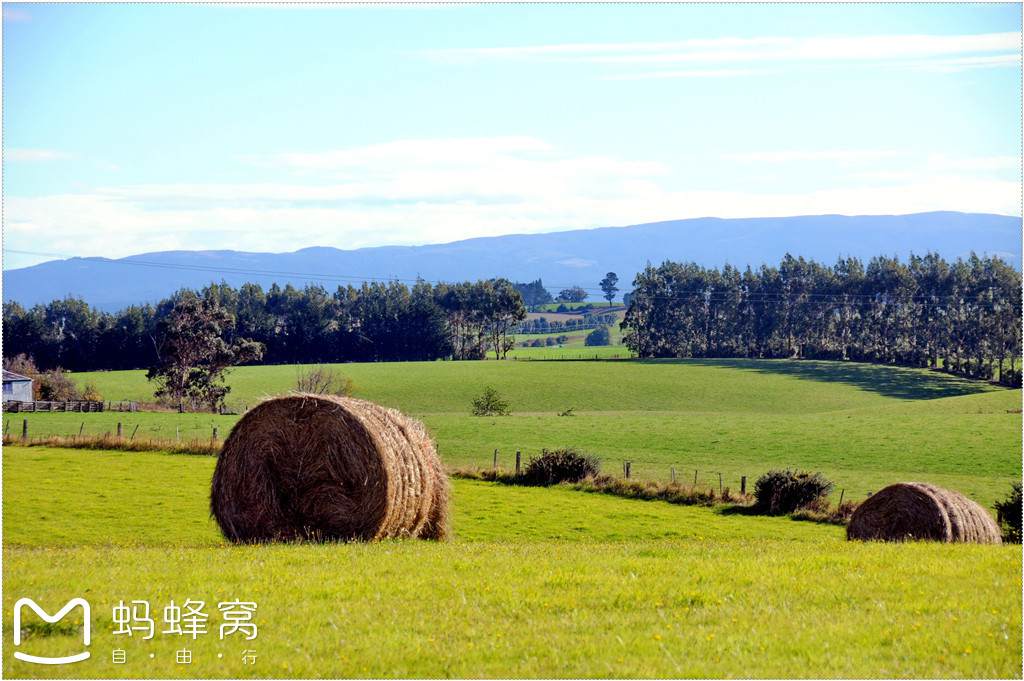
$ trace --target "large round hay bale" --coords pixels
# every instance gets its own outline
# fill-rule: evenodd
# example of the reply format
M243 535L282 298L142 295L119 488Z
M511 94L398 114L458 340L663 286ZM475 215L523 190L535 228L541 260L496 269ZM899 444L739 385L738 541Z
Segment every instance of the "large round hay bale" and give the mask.
M854 512L847 527L847 539L852 540L878 540L887 541L928 540L990 544L1002 544L1000 528L988 512L979 504L959 493L926 483L909 482L890 485L861 503Z
M301 539L326 540L359 540L394 537L445 538L450 532L448 515L449 485L434 446L421 423L394 410L361 400L323 395L299 394L265 400L240 419L225 442L215 468L211 491L211 511L226 538L238 543Z

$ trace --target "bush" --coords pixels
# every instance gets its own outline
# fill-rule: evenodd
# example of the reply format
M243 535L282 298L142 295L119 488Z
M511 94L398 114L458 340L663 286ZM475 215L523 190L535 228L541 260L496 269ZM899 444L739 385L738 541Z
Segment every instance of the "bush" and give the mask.
M996 503L995 507L1003 530L1003 540L1008 543L1021 543L1022 539L1022 486L1020 482L1015 482L1005 500Z
M606 346L611 344L609 328L606 326L600 326L585 337L585 346Z
M835 485L818 473L813 474L786 469L786 470L771 470L760 477L755 484L754 493L756 498L755 509L772 514L786 514L812 505L819 499L828 495Z
M57 366L52 372L40 374L35 377L39 392L39 399L45 401L73 401L82 399L77 386L69 373Z
M546 451L540 456L531 457L520 477L520 484L547 486L564 482L577 483L589 477L598 476L600 467L599 461L596 457L579 452L573 448L566 448L553 451Z
M334 373L332 368L320 365L311 369L306 373L300 372L294 389L298 392L346 397L351 397L359 390L352 380Z
M509 402L501 397L501 395L494 389L488 386L480 397L473 399L471 413L475 416L481 416L498 415L502 416L510 414Z
M94 401L103 401L103 398L95 384L91 382L86 382L83 392L82 398L85 400Z

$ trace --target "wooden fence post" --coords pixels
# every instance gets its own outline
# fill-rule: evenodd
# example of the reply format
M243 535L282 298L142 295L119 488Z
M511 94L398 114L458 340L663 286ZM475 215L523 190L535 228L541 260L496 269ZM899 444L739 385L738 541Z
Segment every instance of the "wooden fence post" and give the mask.
M626 479L630 479L631 473L631 461L626 461L625 463Z
M521 453L521 451L516 451L516 463L515 472L516 476L520 476Z
M130 436L130 440L131 442L134 438L136 434L138 429L141 424L137 424L134 430L133 431L131 438Z
M838 505L841 505L843 500L843 497L845 492L845 488L844 487L841 491L841 494L840 499Z
M494 451L493 468L495 470L497 469L498 465L498 450L497 447Z
M119 440L122 436L122 424L121 422L117 422L117 437Z
M696 469L695 471L694 482L694 486L698 485L697 484L698 475L698 471Z
M746 481L746 476L741 476L741 494L745 495Z
M676 476L675 474L675 470L674 468L670 468L670 478L672 483L675 483Z
M721 497L723 487L722 486L722 473L720 472L719 471L720 490L720 495Z
M212 436L214 442L218 439L218 427L214 426L213 429L213 434Z
M80 426L78 437L81 439L84 428L84 421L83 421Z
M27 419L24 419L23 422L22 441L25 442L27 441L27 437L28 427Z

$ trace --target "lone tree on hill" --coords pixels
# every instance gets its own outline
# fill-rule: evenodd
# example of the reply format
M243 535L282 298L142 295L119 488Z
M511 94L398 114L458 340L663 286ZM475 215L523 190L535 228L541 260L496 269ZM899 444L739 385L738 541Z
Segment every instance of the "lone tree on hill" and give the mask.
M618 280L617 274L613 272L608 272L605 278L600 281L600 287L604 293L604 298L609 301L609 306L612 306L612 302L618 290L617 284Z
M578 303L583 302L587 299L588 293L580 287L575 285L561 291L560 291L558 300L564 302Z
M147 378L158 383L155 396L188 405L192 410L203 405L214 411L221 406L230 388L223 384L227 369L236 364L260 359L264 351L263 345L247 339L237 339L229 344L223 336L234 329L235 319L213 299L200 299L190 292L177 301L166 317L157 326L160 341L158 346L160 363L147 371Z

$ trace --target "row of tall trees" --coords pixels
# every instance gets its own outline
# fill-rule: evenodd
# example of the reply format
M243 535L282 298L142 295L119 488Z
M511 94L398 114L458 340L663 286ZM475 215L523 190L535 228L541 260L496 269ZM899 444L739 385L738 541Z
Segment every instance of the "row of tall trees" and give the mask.
M240 355L248 360L275 364L484 358L489 351L502 358L514 344L513 327L527 316L521 296L508 280L498 280L433 285L420 281L410 287L397 281L365 283L360 287L340 287L332 293L320 285L273 287L266 291L256 284L246 284L236 289L224 283L210 285L199 291L182 290L156 305L133 306L111 315L91 307L83 300L70 297L27 309L16 303L3 304L4 357L31 356L41 369L60 367L74 371L147 368L159 365L170 351L167 338L186 332L173 322L187 300L210 320L223 344L216 349L238 348L242 339L261 346L261 354L250 348Z
M1020 384L1021 328L1021 274L997 257L972 256L951 262L931 253L904 261L879 255L866 264L855 258L840 258L833 267L787 255L778 266L706 268L693 263L666 262L659 267L648 266L636 279L622 328L628 329L623 342L642 357L725 357L842 359L940 368L980 378L998 377L1003 383Z

